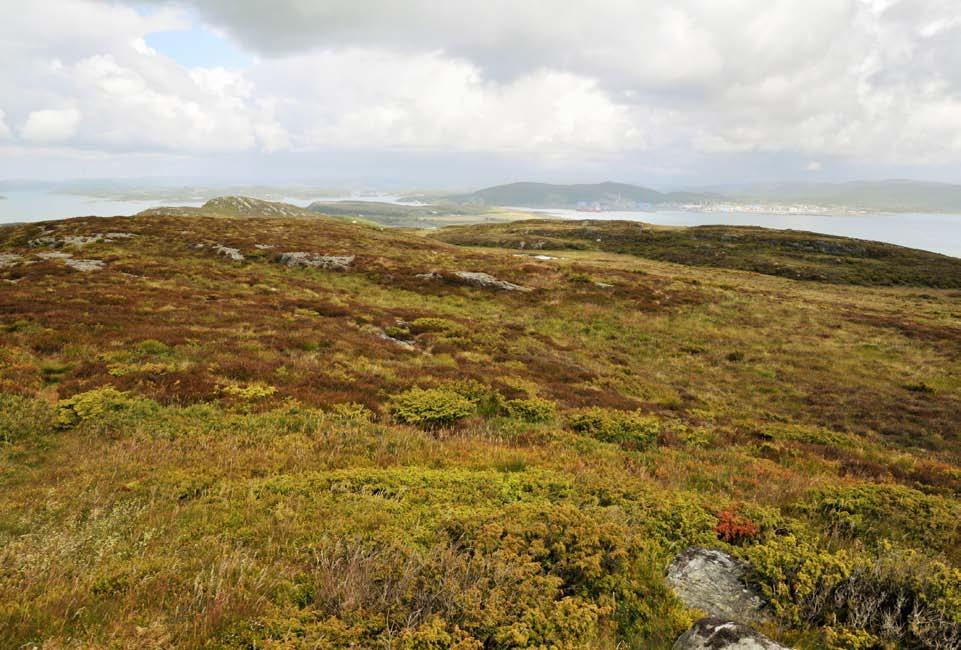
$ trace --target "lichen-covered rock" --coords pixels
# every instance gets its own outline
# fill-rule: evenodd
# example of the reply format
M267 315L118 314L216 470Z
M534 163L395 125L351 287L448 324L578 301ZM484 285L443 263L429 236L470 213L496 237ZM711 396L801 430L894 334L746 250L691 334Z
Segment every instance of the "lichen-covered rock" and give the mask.
M667 581L678 597L686 606L704 611L710 615L749 623L769 619L768 605L757 590L746 586L744 579L748 565L721 551L701 548L690 548L678 555L667 570Z
M103 270L105 267L105 261L94 259L86 259L70 258L63 261L69 267L81 272L93 272Z
M0 254L0 269L12 267L22 261L22 256L17 254Z
M322 255L305 252L290 252L281 254L278 258L279 262L293 268L318 268L330 270L346 270L353 263L355 256L344 256Z
M713 617L708 617L697 621L694 626L680 637L673 646L673 650L791 650L786 647L774 642L751 628L737 622Z
M61 261L68 267L81 272L91 272L103 270L106 264L104 261L95 259L87 259L75 258L71 253L57 252L45 252L43 253L36 253L36 257L45 260L57 260Z
M56 247L67 246L82 247L91 244L102 242L113 242L134 237L133 233L119 232L110 232L104 234L98 233L87 235L68 235L58 236L47 234L38 237L28 241L28 245L32 247ZM44 231L48 233L51 231Z
M495 289L509 291L532 291L529 288L506 281L500 280L489 274L481 272L473 272L459 271L452 274L455 280L465 284L481 288Z
M235 261L243 261L245 258L243 254L238 249L221 245L216 245L212 248L217 254L228 258Z

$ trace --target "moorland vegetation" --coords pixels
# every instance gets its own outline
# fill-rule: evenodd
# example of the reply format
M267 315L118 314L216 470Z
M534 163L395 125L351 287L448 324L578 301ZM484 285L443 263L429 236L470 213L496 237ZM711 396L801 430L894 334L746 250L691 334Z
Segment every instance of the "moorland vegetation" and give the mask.
M231 214L156 211L133 218L86 218L0 228L0 648L667 648L698 617L665 586L664 572L674 555L693 545L725 550L752 563L750 579L770 602L775 617L761 631L797 649L958 648L961 622L961 261L850 240L752 229L665 231L622 224L521 223L423 231L397 230L312 215ZM504 284L468 284L458 273L487 273ZM287 265L291 251L338 264Z

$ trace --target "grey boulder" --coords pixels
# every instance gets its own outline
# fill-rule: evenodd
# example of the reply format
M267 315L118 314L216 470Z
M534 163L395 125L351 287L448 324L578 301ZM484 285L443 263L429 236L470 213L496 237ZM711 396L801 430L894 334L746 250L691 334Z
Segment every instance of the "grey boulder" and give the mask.
M673 646L673 650L791 650L786 647L774 642L751 628L737 622L713 617L701 619L695 623L693 627L680 637Z
M770 617L767 603L757 590L746 585L744 579L749 566L726 553L714 549L690 548L678 555L668 569L666 579L678 598L688 607L701 610L711 616L748 623L763 621Z

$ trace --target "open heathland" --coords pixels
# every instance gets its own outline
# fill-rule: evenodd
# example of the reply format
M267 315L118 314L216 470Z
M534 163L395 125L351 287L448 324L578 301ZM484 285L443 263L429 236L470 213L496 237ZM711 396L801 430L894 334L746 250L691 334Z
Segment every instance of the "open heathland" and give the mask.
M768 599L773 617L760 631L794 648L958 648L961 623L961 260L862 241L746 228L661 229L622 223L544 222L399 231L317 215L224 202L216 215L160 210L132 218L87 218L0 228L0 648L669 648L700 614L683 606L663 579L672 558L691 545L722 549L752 563L749 581Z

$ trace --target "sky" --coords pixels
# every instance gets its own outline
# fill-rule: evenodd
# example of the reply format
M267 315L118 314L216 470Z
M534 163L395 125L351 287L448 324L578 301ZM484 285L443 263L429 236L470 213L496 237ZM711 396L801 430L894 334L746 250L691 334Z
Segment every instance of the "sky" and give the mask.
M961 4L956 0L592 0L270 0L101 1L97 0L0 0L0 178L190 178L199 180L392 184L425 187L472 187L515 180L578 182L614 180L666 187L779 180L836 181L898 177L961 183Z

